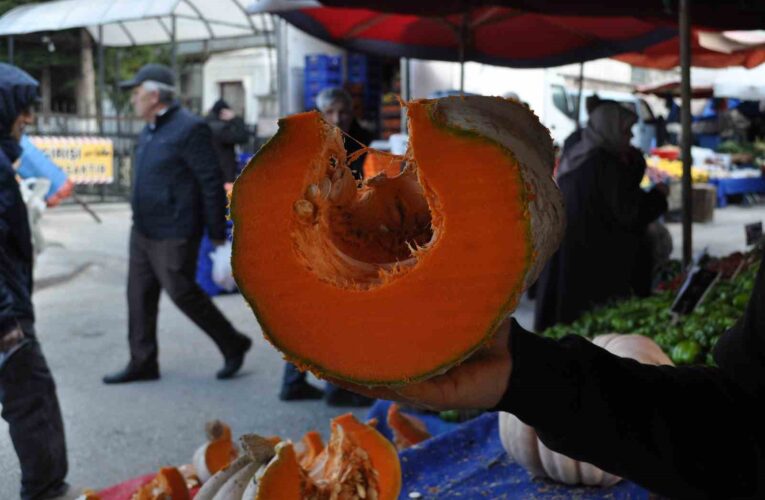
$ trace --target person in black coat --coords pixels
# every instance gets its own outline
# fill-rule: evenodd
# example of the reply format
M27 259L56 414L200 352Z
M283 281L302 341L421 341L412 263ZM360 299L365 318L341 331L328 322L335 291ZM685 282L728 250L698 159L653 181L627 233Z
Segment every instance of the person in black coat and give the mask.
M580 140L564 155L558 173L558 183L565 202L567 225L562 245L547 264L537 283L535 311L535 330L539 332L558 323L571 323L583 313L609 301L626 297L633 293L633 271L646 227L667 210L666 187L660 186L647 193L639 187L646 167L641 152L630 145L631 129L637 119L634 113L613 101L601 101L594 110Z
M216 375L222 379L231 378L241 367L247 350L251 347L251 339L237 331L195 282L197 258L202 235L205 228L213 244L222 244L225 239L225 196L218 158L213 147L210 127L201 119L178 105L174 98L174 75L168 67L157 64L149 64L140 69L133 79L122 83L122 87L132 89L131 102L137 115L147 122L139 138L136 152L132 195L133 225L130 236L128 282L129 333L130 361L125 369L103 378L106 384L159 379L158 350L156 334L158 307L160 291L164 289L176 305L212 339L224 357L224 366Z
M233 112L226 101L219 99L214 104L207 116L206 120L212 131L213 139L213 144L217 153L223 176L225 191L230 192L238 173L238 162L236 156L236 145L245 144L250 138L244 121Z
M69 487L65 480L68 468L64 428L54 381L36 336L34 326L35 316L31 298L33 280L32 276L33 252L27 208L22 198L13 164L21 155L20 139L25 126L33 121L32 108L38 99L38 82L25 72L11 65L0 63L0 404L3 418L8 424L11 438L21 466L21 486L20 497L24 500L49 499L67 494Z

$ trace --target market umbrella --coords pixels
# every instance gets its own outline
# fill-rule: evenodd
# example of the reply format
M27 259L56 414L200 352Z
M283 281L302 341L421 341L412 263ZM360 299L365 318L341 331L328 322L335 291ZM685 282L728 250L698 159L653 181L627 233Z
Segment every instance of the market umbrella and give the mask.
M606 24L601 17L586 17L565 18L520 10L515 8L491 6L471 7L459 12L443 15L424 15L381 12L376 10L338 7L305 7L305 2L272 2L257 2L250 7L250 13L273 11L296 27L318 38L351 50L385 56L451 61L472 61L496 65L528 68L554 66L611 56L644 48L675 36L676 30L672 26L625 16L610 18ZM285 9L291 5L302 8Z
M733 66L741 66L747 68L753 68L765 62L765 48L761 45L756 45L750 48L740 44L739 49L729 52L723 52L709 48L712 44L704 44L705 32L694 30L691 40L691 65L697 67L722 68ZM680 66L679 48L680 44L678 37L674 37L638 51L622 54L613 58L635 66L666 70Z

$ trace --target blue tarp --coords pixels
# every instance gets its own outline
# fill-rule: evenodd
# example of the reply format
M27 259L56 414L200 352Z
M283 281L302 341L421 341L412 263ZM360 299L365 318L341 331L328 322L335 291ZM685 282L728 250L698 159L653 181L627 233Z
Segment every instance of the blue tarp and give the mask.
M565 486L548 480L534 479L518 464L512 461L504 450L499 439L497 414L492 411L462 424L449 423L432 414L416 414L426 425L434 437L400 454L403 474L403 486L400 499L418 498L423 499L494 499L567 498L590 499L649 499L649 493L633 483L623 481L612 487L604 489L597 488ZM390 438L391 432L385 423L389 401L377 401L367 416L378 420L378 429Z

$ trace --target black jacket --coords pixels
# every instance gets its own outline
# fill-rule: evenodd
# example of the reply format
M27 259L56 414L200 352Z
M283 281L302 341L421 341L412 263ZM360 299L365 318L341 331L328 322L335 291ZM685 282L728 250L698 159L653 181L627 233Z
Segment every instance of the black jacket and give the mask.
M645 227L668 209L666 198L656 191L646 193L638 186L646 165L635 151L629 163L600 148L578 168L559 176L558 183L565 202L567 226L561 246L547 264L538 281L536 293L535 330L540 332L557 323L568 323L574 321L584 312L612 300L629 296L632 292L632 270L636 263L638 247Z
M11 126L22 110L37 100L38 86L37 82L25 73L12 66L0 63L0 337L18 322L23 324L34 320L33 306L31 302L33 250L26 206L22 198L13 165L22 152L17 141L10 136Z
M225 209L226 203L221 172L217 155L213 146L211 130L204 120L174 104L162 115L156 118L156 126L147 125L141 133L137 145L132 198L133 220L135 228L147 237L153 239L166 239L199 237L205 227L211 239L222 241L225 237Z
M557 342L525 331L514 321L509 343L513 366L508 390L497 408L512 413L536 430L541 440L552 449L624 477L669 498L765 498L765 328L765 255L744 317L718 341L713 353L719 368L696 366L677 367L644 365L629 359L619 358L581 337L571 335Z
M225 121L220 119L211 112L206 119L212 131L213 137L213 143L219 159L219 163L222 170L223 182L228 183L234 182L238 173L238 163L235 152L235 146L238 144L245 144L249 139L249 134L243 120L238 117Z

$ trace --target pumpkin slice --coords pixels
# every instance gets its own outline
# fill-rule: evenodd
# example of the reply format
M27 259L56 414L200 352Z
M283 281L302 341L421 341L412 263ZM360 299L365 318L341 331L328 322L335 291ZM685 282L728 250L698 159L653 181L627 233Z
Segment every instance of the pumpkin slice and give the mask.
M415 417L401 413L399 405L393 402L388 409L386 421L393 433L394 443L398 450L404 450L431 437L423 421Z
M284 441L276 445L274 458L265 466L260 469L251 483L250 490L244 494L242 498L253 498L257 500L300 500L308 497L303 495L305 480L305 473L300 467L292 442ZM250 492L256 493L253 497Z
M189 491L186 485L186 480L176 467L162 467L153 480L134 493L131 500L165 500L169 498L173 500L190 500Z
M551 177L554 157L550 135L530 110L515 101L481 96L409 102L410 143L404 172L392 178L381 174L357 185L347 167L341 132L327 123L317 111L280 119L278 132L255 156L235 183L231 204L234 232L232 263L236 281L257 316L265 335L289 360L322 376L329 376L368 385L394 385L427 378L460 362L487 341L507 314L514 309L523 290L533 282L562 237L562 200Z
M231 431L230 427L223 422L217 420L206 423L205 429L208 441L197 449L193 456L192 463L197 477L201 483L205 482L216 473L231 464L234 459L238 456L238 451L233 443Z
M301 449L297 456L301 467L304 469L310 469L317 456L322 452L325 446L320 434L315 431L310 431L304 435L301 441Z

